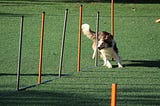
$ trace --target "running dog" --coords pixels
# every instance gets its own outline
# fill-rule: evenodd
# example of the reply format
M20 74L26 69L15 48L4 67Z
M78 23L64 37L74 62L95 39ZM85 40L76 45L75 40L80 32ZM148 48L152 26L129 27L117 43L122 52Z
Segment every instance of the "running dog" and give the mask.
M121 61L119 56L118 53L118 49L112 35L110 33L103 31L102 32L98 32L98 50L100 54L100 56L103 60L104 62L104 66L107 66L108 68L112 68L112 66L110 62L109 63L109 58L113 58L117 61L119 69L120 68L124 67L121 65ZM93 53L92 58L94 59L96 55L96 41L97 43L96 38L96 33L89 28L91 27L87 24L83 24L82 27L82 31L84 34L85 35L90 39L93 41L92 47L94 52Z

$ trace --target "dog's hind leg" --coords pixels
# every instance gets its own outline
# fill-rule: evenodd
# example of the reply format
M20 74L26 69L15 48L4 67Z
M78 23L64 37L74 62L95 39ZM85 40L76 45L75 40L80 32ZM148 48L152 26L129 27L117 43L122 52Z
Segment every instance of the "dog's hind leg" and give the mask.
M122 64L121 63L120 57L118 56L116 60L118 65L118 68L123 68Z
M117 61L116 59L118 66L118 68L123 68L122 64L121 63L120 59L118 59Z
M122 68L123 67L121 63L121 60L118 54L114 52L114 56L117 62L119 68Z

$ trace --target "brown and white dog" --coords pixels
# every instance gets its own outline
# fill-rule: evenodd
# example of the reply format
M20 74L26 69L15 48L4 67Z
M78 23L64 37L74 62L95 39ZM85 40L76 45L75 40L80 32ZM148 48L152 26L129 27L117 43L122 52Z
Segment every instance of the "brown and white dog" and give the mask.
M120 68L124 67L121 64L120 58L118 54L118 49L112 35L110 33L103 31L102 32L98 32L98 51L100 52L100 56L103 60L104 62L104 66L107 66L108 68L112 68L112 66L110 62L109 63L109 58L113 58L117 61L119 69ZM96 38L96 33L89 28L91 27L87 24L83 24L82 27L82 31L84 34L85 35L90 39L93 40L93 44L92 47L94 52L93 53L92 58L94 59L96 55L96 41L97 43Z

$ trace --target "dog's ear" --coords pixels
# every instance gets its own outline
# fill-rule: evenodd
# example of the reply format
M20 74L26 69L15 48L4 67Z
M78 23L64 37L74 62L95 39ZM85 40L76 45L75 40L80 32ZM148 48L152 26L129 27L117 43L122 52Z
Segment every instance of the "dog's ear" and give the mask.
M109 36L113 39L113 35L110 33L109 32Z
M112 41L113 41L111 37L112 36L106 35L104 39L104 42L109 46L107 47L112 47Z
M103 37L104 41L109 40L109 36L108 35L104 35Z
M103 33L102 32L98 32L98 41L103 38Z
M113 38L113 36L109 33L105 31L101 31L103 32L99 32L98 35L98 40L103 39L104 41L107 40L112 40Z
M104 37L104 40L113 40L113 36L109 33L106 33Z
M105 41L108 45L112 46L113 36L109 33L105 35L103 39L104 39L104 43Z
M103 31L100 33L104 40L110 39L109 38L111 34L105 31Z
M105 35L109 35L111 33L105 32L107 31L103 31L101 32Z

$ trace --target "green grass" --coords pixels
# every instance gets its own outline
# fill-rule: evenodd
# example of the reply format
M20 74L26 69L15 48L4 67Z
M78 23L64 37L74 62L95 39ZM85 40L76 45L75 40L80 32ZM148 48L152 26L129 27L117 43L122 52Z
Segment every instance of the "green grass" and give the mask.
M79 16L79 9L80 3L41 2L21 1L0 1L0 36L1 34L0 43L0 63L0 105L5 106L11 106L15 105L26 106L31 105L38 106L42 105L63 106L108 106L110 103L111 83L118 83L117 106L156 106L160 105L160 78L159 80L160 72L160 56L159 58L160 47L159 43L160 39L159 35L160 31L160 24L154 22L160 16L159 12L160 8L158 4L123 4L119 3L115 4L115 38L117 42L122 60L125 67L121 69L117 68L115 61L111 61L114 67L112 70L102 66L103 61L99 59L99 67L94 67L94 60L92 60L92 47L91 49L92 42L82 35L81 73L76 73L77 63L77 43ZM46 11L45 28L43 62L43 72L42 81L51 80L49 82L36 86L31 87L23 91L17 92L16 87L17 60L18 56L18 47L20 20L20 16L24 15L24 28L23 41L22 58L20 87L24 87L33 85L37 83L37 77L39 61L39 43L41 24L41 15L42 11ZM83 3L83 23L87 23L91 25L92 29L95 29L96 15L98 10L100 13L100 30L105 30L110 32L110 3L92 3ZM65 51L63 65L63 78L57 78L61 43L61 39L63 28L64 13L66 8L69 8L69 13L67 27L65 46Z

